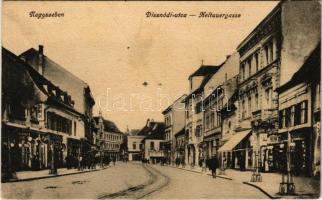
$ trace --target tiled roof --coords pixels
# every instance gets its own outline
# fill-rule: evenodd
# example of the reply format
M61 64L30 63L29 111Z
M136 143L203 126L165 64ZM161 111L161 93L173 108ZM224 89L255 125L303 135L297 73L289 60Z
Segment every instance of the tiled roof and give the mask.
M141 136L145 136L145 139L165 139L165 137L164 130L165 126L163 122L149 122L149 124L143 127L139 133L136 135Z

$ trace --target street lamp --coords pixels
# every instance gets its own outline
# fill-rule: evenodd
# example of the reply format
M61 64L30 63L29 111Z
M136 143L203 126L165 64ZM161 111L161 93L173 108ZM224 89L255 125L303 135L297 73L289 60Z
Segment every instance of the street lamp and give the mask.
M255 161L254 165L255 164L254 168L255 168L254 170L250 181L253 182L260 182L262 181L262 177L259 171L259 152L260 154L259 148L260 150L259 145L259 133L254 133L252 134L257 136L256 137L252 137L256 139L256 148L254 149L255 157Z
M291 147L293 147L296 145L292 142L291 141L291 135L289 129L287 129L287 167L287 179L285 183L284 177L284 173L282 173L282 182L280 183L279 192L280 194L285 195L294 195L295 193L295 184L294 184L291 172Z

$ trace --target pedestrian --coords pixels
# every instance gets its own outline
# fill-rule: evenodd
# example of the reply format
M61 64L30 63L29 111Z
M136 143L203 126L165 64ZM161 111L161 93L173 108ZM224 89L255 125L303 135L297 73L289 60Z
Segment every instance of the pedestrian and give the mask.
M209 167L212 173L213 178L216 178L216 171L218 167L218 164L216 156L215 156L210 160L209 165Z

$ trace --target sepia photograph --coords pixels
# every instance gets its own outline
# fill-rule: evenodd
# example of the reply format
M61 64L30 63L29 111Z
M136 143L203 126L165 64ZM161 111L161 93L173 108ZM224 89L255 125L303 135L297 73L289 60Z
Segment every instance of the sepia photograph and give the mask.
M301 1L284 0L280 1L173 1L27 1L4 0L2 4L1 95L1 199L320 199L321 140L320 127L321 91L321 2L317 0Z

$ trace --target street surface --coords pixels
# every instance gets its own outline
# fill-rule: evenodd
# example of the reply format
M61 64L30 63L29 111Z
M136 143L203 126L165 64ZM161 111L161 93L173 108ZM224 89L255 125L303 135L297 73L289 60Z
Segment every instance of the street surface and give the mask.
M219 199L227 198L232 199L241 198L245 199L254 198L259 199L268 198L263 193L256 189L247 185L229 180L218 178L214 179L208 175L196 173L166 166L152 165L144 165L137 163L122 163L120 162L115 165L104 170L74 175L45 179L22 182L2 183L2 198L12 198L19 199L23 198L52 199L64 198L91 199L110 199L114 198L121 199L137 199L141 198L148 199L197 199L204 198Z

